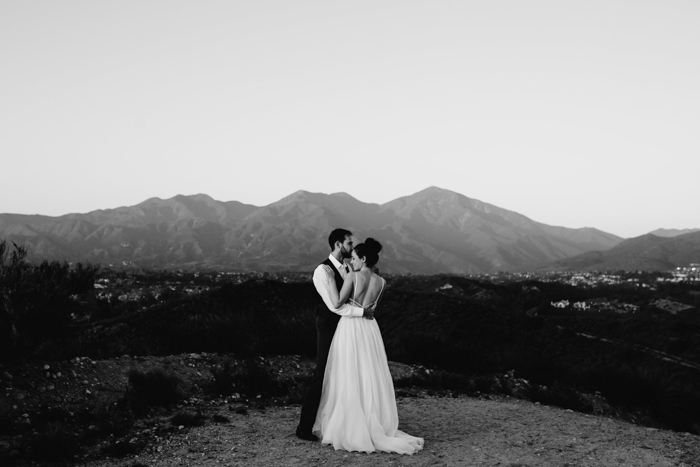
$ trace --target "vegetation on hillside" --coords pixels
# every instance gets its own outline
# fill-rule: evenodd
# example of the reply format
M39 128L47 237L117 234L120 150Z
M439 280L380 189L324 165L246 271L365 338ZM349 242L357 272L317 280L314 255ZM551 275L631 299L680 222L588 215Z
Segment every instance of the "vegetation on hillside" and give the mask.
M700 291L695 284L659 283L653 289L624 284L590 288L532 280L498 282L450 275L388 277L388 285L376 315L390 360L420 365L431 370L410 382L421 387L471 393L503 393L583 411L592 411L591 403L582 394L598 394L632 413L641 413L657 425L700 434ZM221 395L235 386L237 392L294 392L297 401L303 391L303 380L291 388L276 387L263 368L253 364L259 356L286 355L315 355L315 312L322 304L308 277L271 277L171 271L120 272L58 262L33 265L24 262L25 251L16 244L12 250L3 241L0 245L0 308L1 360L21 357L66 360L79 356L104 359L130 355L167 355L205 352L238 356L239 362L223 362L215 371L212 391ZM178 392L177 381L165 374L129 374L132 390L121 412L109 414L107 426L127 426L151 405L172 405L183 395ZM634 305L635 313L554 308L551 303L566 299L572 302L614 301ZM676 314L659 311L650 304L659 297L696 307ZM42 444L69 447L67 430L53 424ZM172 389L168 401L152 400L145 389L155 380Z

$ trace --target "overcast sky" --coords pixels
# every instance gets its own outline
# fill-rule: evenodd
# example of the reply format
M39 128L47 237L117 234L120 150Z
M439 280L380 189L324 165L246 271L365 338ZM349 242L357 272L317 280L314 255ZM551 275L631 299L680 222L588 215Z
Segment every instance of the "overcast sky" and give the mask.
M364 202L383 203L434 185L511 210L543 223L574 228L591 226L626 238L660 228L699 228L700 216L700 2L671 0L361 1L151 1L54 1L4 0L0 2L0 213L60 215L136 204L148 198L205 193L221 201L235 200L262 207L300 189L322 193L345 192Z

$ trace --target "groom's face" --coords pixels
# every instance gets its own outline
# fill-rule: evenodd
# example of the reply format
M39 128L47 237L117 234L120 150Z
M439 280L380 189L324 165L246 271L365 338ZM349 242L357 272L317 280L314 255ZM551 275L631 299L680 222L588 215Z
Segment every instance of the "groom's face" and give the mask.
M344 241L341 245L341 249L340 250L343 258L350 258L353 250L353 245L352 236L348 235L349 236L346 236Z

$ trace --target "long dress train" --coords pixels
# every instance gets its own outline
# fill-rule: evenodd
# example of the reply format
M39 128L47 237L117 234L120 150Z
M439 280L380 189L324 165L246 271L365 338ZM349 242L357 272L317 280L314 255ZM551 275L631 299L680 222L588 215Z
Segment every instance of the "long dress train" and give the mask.
M337 450L370 452L377 451L412 454L423 448L424 440L398 430L398 417L393 384L380 331L376 320L351 317L341 317L332 342L325 371L322 396L313 430L323 444L330 444ZM379 298L367 308L375 307ZM385 284L385 280L382 284L382 292ZM354 298L358 286L353 293Z

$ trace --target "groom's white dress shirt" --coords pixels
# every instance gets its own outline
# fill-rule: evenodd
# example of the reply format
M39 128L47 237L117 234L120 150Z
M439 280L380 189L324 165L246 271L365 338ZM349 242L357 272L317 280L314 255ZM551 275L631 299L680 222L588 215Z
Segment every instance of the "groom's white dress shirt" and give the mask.
M355 317L362 317L364 312L363 308L351 305L347 303L340 306L340 308L335 308L331 301L330 294L331 287L336 288L335 274L327 264L320 264L315 270L313 276L313 282L316 289L319 294L330 311L342 316ZM344 263L339 262L333 255L329 255L329 259L344 279L349 272Z

